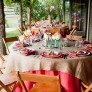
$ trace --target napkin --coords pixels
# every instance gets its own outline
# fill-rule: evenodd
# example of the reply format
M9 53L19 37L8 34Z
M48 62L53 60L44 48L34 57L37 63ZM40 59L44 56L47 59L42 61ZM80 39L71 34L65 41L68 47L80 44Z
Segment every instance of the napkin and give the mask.
M47 53L49 52L44 52L41 54L43 57L52 58L63 58L63 56L62 52L58 52L57 54L52 51L51 52Z
M83 39L82 44L89 44L91 43L85 40L84 41Z
M35 39L37 40L33 40L33 42L38 42L42 40L39 39Z
M34 50L30 50L25 48L26 49L22 49L21 48L20 53L27 56L30 55L37 55L38 53L38 52Z
M92 54L92 44L87 44L85 48L86 50L91 52Z
M69 57L74 57L72 58L77 57L77 51L70 51L68 54Z
M13 44L13 49L16 50L20 50L18 49L23 48L23 44L22 44L19 42L15 42L14 46Z
M23 47L23 44L19 42L16 42L14 46L19 47Z

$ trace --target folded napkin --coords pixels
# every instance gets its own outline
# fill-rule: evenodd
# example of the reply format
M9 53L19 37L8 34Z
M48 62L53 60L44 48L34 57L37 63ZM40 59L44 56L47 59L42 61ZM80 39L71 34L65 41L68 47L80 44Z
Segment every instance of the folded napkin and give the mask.
M89 44L91 43L85 40L84 41L83 39L82 44Z
M76 57L78 56L76 56L77 52L78 51L70 51L68 54L68 56L73 58Z
M30 55L37 55L38 53L38 52L34 50L30 50L25 48L23 49L22 50L21 48L20 53L27 56Z
M85 50L86 50L92 53L92 44L88 44L84 46Z
M68 56L74 58L75 57L79 57L88 56L92 55L90 51L85 50L81 50L79 51L72 51L68 53Z
M18 50L22 48L23 48L23 44L19 42L15 42L14 46L13 44L13 48L14 50Z
M52 52L47 53L49 52L44 52L41 54L43 57L52 58L63 58L63 54L60 52L57 53L57 54L51 51Z
M42 41L40 39L37 39L33 40L33 42L37 42Z
M23 47L23 44L19 42L16 42L14 46L19 47Z

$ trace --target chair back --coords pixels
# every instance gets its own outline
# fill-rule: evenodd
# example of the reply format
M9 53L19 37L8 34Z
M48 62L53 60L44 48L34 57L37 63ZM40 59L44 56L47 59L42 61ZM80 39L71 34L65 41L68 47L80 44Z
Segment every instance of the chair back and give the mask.
M69 35L72 35L78 30L74 29L73 29L70 33Z
M2 74L0 77L0 92L4 92L3 91L4 90L7 92L18 92L15 90L18 90L19 86L18 78L17 77L17 73L15 72L13 72L9 74ZM1 91L1 90L2 90L2 91Z
M70 40L73 40L78 41L82 39L82 36L72 35L66 35L66 38Z
M39 34L40 33L40 29L38 28L31 28L31 33L34 35L36 35L37 32Z
M5 60L2 54L0 54L0 62L4 62Z
M92 83L89 85L87 85L82 82L81 85L82 85L81 88L81 92L92 92Z
M22 30L20 29L18 29L19 32L22 36L24 34Z
M58 32L59 34L60 32L60 28L49 28L49 32L52 34L54 34Z
M18 41L18 37L11 37L9 38L2 38L4 44L6 49L8 55L10 53L7 43L10 42Z
M5 85L4 84L1 80L0 83L0 92L3 88L4 90L5 88L6 92L13 92L9 89L11 88L9 88Z
M2 65L4 63L5 60L3 56L2 55L1 53L0 55L0 65ZM0 69L0 74L2 74L1 68L2 69L4 68L1 66Z
M69 35L66 35L66 38L72 40L78 41L82 39L82 36L74 35L77 30L77 26L74 26L72 30Z
M25 91L26 92L29 92L29 91L27 91L27 89L25 85L24 81L28 81L35 82L35 86L34 84L33 88L30 89L30 91L31 92L61 92L60 86L59 79L57 76L53 76L43 75L38 74L24 73L19 73L18 71L18 77L21 84Z

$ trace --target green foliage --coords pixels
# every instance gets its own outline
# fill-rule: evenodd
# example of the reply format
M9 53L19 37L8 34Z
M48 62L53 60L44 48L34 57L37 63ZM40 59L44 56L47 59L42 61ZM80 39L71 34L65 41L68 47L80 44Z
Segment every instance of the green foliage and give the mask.
M27 20L27 8L28 6L31 10L31 14L32 20L36 20L47 19L47 18L49 14L52 18L53 19L61 19L62 15L61 13L63 12L61 12L62 6L62 0L22 0L23 15L23 19L26 20ZM11 5L13 3L19 3L20 0L4 0L6 5ZM16 5L15 6L14 4L16 13L17 15L19 11L19 7Z
M4 4L10 6L12 4L12 0L4 0Z
M20 34L18 30L12 30L14 31L6 32L6 37L11 37L20 36Z

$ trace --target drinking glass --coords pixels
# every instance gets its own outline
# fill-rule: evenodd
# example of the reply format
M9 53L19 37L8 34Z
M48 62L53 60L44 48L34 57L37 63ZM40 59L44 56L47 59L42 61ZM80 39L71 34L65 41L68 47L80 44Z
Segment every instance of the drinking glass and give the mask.
M75 43L75 47L79 47L77 48L82 47L81 41L76 41Z

